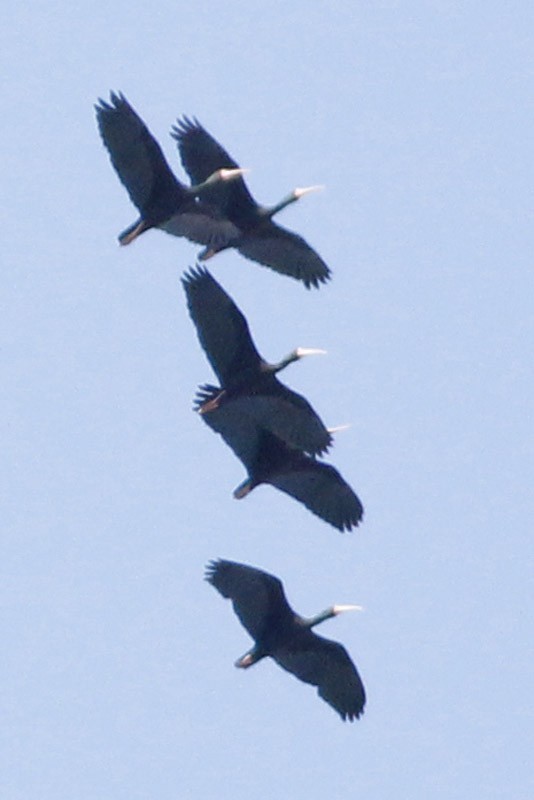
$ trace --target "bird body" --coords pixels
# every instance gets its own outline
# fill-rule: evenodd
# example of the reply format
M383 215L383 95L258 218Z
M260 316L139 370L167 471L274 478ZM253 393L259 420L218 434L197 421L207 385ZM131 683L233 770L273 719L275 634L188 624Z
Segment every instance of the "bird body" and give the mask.
M271 485L302 503L307 509L342 532L349 531L361 521L363 514L363 506L353 490L332 465L321 462L298 450L290 447L274 434L266 430L247 414L247 399L236 398L201 416L207 425L220 435L244 465L248 474L246 479L234 492L235 499L242 499L258 486L264 483Z
M197 404L202 414L212 413L218 406L240 399L240 408L249 417L282 439L287 445L315 455L325 452L332 442L332 437L319 417L307 400L281 383L276 374L293 362L307 355L323 351L298 348L277 364L270 364L261 357L253 342L246 319L230 297L205 268L197 267L184 275L182 281L190 314L196 328L200 342L221 385L202 387Z
M248 668L266 656L272 657L278 665L304 682L317 686L319 695L339 713L342 719L352 721L363 713L366 698L362 681L349 655L342 645L313 633L313 627L345 610L360 608L356 606L333 606L314 617L306 619L294 612L287 601L281 581L276 577L252 566L224 560L211 561L206 570L206 578L220 593L223 597L231 599L236 614L245 628L255 641L254 647L236 662L237 667Z
M208 188L202 196L219 209L222 214L238 229L238 236L208 246L199 257L204 260L229 247L234 247L245 257L281 273L302 281L307 288L317 287L329 279L330 270L322 259L301 236L280 226L271 219L274 215L307 193L319 187L297 188L272 207L261 206L253 198L241 176L227 184L219 183ZM238 169L237 163L228 153L197 121L183 117L173 128L171 134L177 142L183 166L193 183L200 183L219 168Z

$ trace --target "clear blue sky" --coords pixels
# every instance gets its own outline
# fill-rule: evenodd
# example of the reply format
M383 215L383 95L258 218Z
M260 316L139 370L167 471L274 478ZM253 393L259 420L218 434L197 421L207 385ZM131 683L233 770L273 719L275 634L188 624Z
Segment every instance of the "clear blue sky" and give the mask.
M532 800L532 720L532 454L534 11L530 3L394 2L130 2L8 4L0 37L2 112L2 470L1 589L6 610L0 663L3 796L8 800L146 800L258 798L400 800ZM195 261L195 246L154 231L121 250L115 238L136 216L97 136L92 104L111 89L123 90L162 144L179 177L183 175L168 130L178 114L196 115L250 172L249 185L260 202L275 202L294 186L321 183L328 187L284 212L279 221L304 235L333 269L333 282L316 293L228 252L213 260L210 269L246 314L261 354L274 361L297 345L326 348L329 354L288 368L283 380L307 396L328 424L353 423L337 440L331 459L355 488L367 509L359 530L343 536L268 486L237 503L230 494L243 477L242 465L190 409L195 387L213 377L187 314L178 277ZM232 664L251 644L228 604L202 580L204 564L216 556L247 562L280 575L295 608L308 616L335 602L361 603L366 611L327 622L320 632L347 645L365 680L369 703L362 721L345 726L312 690L268 662L240 672Z

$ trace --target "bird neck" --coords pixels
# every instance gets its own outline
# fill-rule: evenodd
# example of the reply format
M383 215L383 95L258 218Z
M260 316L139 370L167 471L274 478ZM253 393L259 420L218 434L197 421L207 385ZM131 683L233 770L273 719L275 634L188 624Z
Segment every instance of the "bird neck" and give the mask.
M192 196L195 197L199 196L208 189L213 188L213 186L219 183L216 173L214 173L205 181L188 187L184 187L187 193Z
M247 170L240 168L220 168L211 174L205 181L189 187L184 187L187 192L194 196L200 195L206 190L227 182L232 182L241 177Z
M336 614L333 607L330 607L311 618L306 618L304 621L305 626L311 629L317 625L335 616Z
M262 216L270 219L271 218L282 210L289 205L295 202L299 198L294 191L293 191L276 204L272 206L268 207L262 207L260 212Z
M276 374L286 368L289 364L293 363L298 360L299 360L300 356L295 352L297 351L293 351L284 358L279 362L269 365L268 366L266 371Z

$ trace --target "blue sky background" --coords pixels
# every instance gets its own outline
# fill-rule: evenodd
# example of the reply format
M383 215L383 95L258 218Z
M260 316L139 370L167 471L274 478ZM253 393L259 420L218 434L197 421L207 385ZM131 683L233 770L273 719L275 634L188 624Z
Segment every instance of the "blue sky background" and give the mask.
M154 800L252 797L474 800L533 797L532 764L532 452L534 12L530 3L390 2L130 2L104 3L8 3L0 36L2 83L2 400L2 604L6 610L0 667L3 779L8 800ZM362 498L367 513L362 528L343 536L285 496L263 486L239 503L230 494L244 476L242 465L190 409L196 385L213 378L186 310L179 277L195 260L195 246L154 231L121 250L115 236L137 217L97 135L92 105L112 89L122 90L158 138L179 177L184 177L168 131L178 114L196 115L251 173L248 184L260 202L275 202L294 186L324 183L326 191L303 199L279 218L306 237L333 269L333 282L316 293L228 252L211 261L209 268L246 314L260 353L274 361L297 345L327 348L328 354L288 368L283 380L307 396L328 424L353 423L337 440L330 458ZM243 673L232 664L251 644L228 604L202 580L205 562L218 556L250 563L280 575L294 607L307 616L335 602L362 603L366 611L326 622L320 633L343 642L359 667L369 693L366 715L354 725L343 724L314 691L266 661Z

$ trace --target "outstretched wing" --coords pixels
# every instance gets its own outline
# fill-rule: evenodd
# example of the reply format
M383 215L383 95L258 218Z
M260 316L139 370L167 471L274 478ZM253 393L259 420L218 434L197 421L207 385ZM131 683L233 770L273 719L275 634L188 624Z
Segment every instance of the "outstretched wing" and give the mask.
M200 386L195 399L194 408L198 411L202 410L204 421L224 436L226 441L239 439L254 442L253 448L244 447L238 453L231 443L230 445L250 470L257 459L257 452L263 437L262 431L266 431L288 447L314 456L323 454L332 443L332 437L318 416L304 398L281 385L281 394L252 394L226 397L224 389L210 385ZM218 407L207 411L202 407L211 400L218 400ZM237 435L242 428L246 433ZM218 417L221 409L223 413Z
M355 666L346 650L340 643L321 637L310 631L308 636L299 638L293 647L283 648L272 654L276 662L283 668L293 674L302 681L318 687L318 694L339 713L342 719L352 721L363 713L366 698L363 684Z
M290 620L294 617L294 613L287 602L281 581L276 577L263 571L244 564L223 560L209 562L206 571L206 578L224 597L232 600L234 611L245 628L254 639L260 638L263 634L266 624L274 618L283 622L284 617Z
M182 186L171 171L159 145L146 126L122 94L111 92L109 103L100 99L95 106L99 130L103 141L109 153L112 164L132 201L142 214L155 205L179 206L184 194Z
M255 347L245 318L231 298L205 268L198 266L182 276L182 283L186 294L189 313L196 327L199 340L214 371L223 386L228 385L232 377L245 370L258 370L262 359Z
M363 507L358 497L333 466L320 462L301 454L289 454L287 464L270 476L268 480L272 485L303 503L306 508L342 532L358 525L363 515Z
M236 241L235 246L243 256L262 265L303 282L307 288L313 287L318 288L321 283L325 283L330 278L330 270L322 259L300 235L284 228L271 220L267 220L255 228L251 234L244 234Z
M240 167L237 163L219 143L213 138L197 120L183 117L172 128L171 135L177 142L182 164L194 185L203 182L218 169L225 168L233 169ZM233 214L242 215L247 215L256 208L256 204L242 177L228 182L220 182L204 192L202 197L218 206L224 215L231 219Z
M289 447L315 456L325 453L332 443L332 437L322 421L309 402L299 394L290 389L273 377L273 393L252 393L228 402L236 402L236 407L261 427L273 434Z

